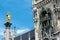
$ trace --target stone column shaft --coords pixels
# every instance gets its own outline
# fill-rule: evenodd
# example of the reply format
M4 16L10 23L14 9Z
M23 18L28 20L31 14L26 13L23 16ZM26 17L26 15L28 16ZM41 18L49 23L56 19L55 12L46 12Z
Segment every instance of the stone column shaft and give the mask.
M10 29L11 23L6 22L4 25L6 26L6 35L5 39L8 40L10 40Z
M6 29L6 35L5 39L8 40L10 40L10 30L8 26Z

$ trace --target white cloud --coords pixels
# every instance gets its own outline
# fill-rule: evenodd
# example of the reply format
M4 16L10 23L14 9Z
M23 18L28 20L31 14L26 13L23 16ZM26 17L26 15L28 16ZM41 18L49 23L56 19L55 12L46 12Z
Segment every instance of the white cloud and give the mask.
M3 36L4 34L4 30L0 28L0 35Z
M24 28L22 29L17 29L16 32L17 34L15 35L21 35L31 30L28 28ZM4 29L1 29L0 27L0 36L4 36ZM10 31L12 32L14 30L11 29Z
M11 30L11 36L13 36L13 34L17 34L16 35L16 36L21 35L31 30L28 28L21 28L23 29L18 29L17 28L16 33L14 33L12 29Z
M0 35L3 36L4 35L2 31L0 31Z
M17 34L21 34L20 35L25 33L31 30L29 29L18 29L17 32Z

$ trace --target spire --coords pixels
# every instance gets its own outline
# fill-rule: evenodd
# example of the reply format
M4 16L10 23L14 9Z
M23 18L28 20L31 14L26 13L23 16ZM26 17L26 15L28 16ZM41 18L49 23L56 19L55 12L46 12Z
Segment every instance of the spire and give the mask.
M16 28L15 25L13 30L14 32L13 36L15 37L16 35Z

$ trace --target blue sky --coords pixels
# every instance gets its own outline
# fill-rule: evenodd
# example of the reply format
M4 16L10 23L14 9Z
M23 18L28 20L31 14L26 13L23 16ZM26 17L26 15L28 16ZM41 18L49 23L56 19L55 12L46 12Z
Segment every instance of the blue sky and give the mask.
M33 23L33 19L32 6L32 0L0 0L0 40L2 40L3 36L3 33L5 29L4 23L6 22L6 16L7 12L10 12L11 16L11 20L12 26L11 24L11 29L12 31L15 25L16 27L17 34L22 34L23 33L31 30L34 29Z

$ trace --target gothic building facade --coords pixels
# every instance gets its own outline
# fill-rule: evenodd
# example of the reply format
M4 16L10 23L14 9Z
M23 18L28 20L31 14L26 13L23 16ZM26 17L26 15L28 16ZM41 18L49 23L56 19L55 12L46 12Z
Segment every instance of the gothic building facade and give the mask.
M35 33L35 40L60 40L60 0L33 0L32 3L33 11L34 19L33 17L34 21Z

